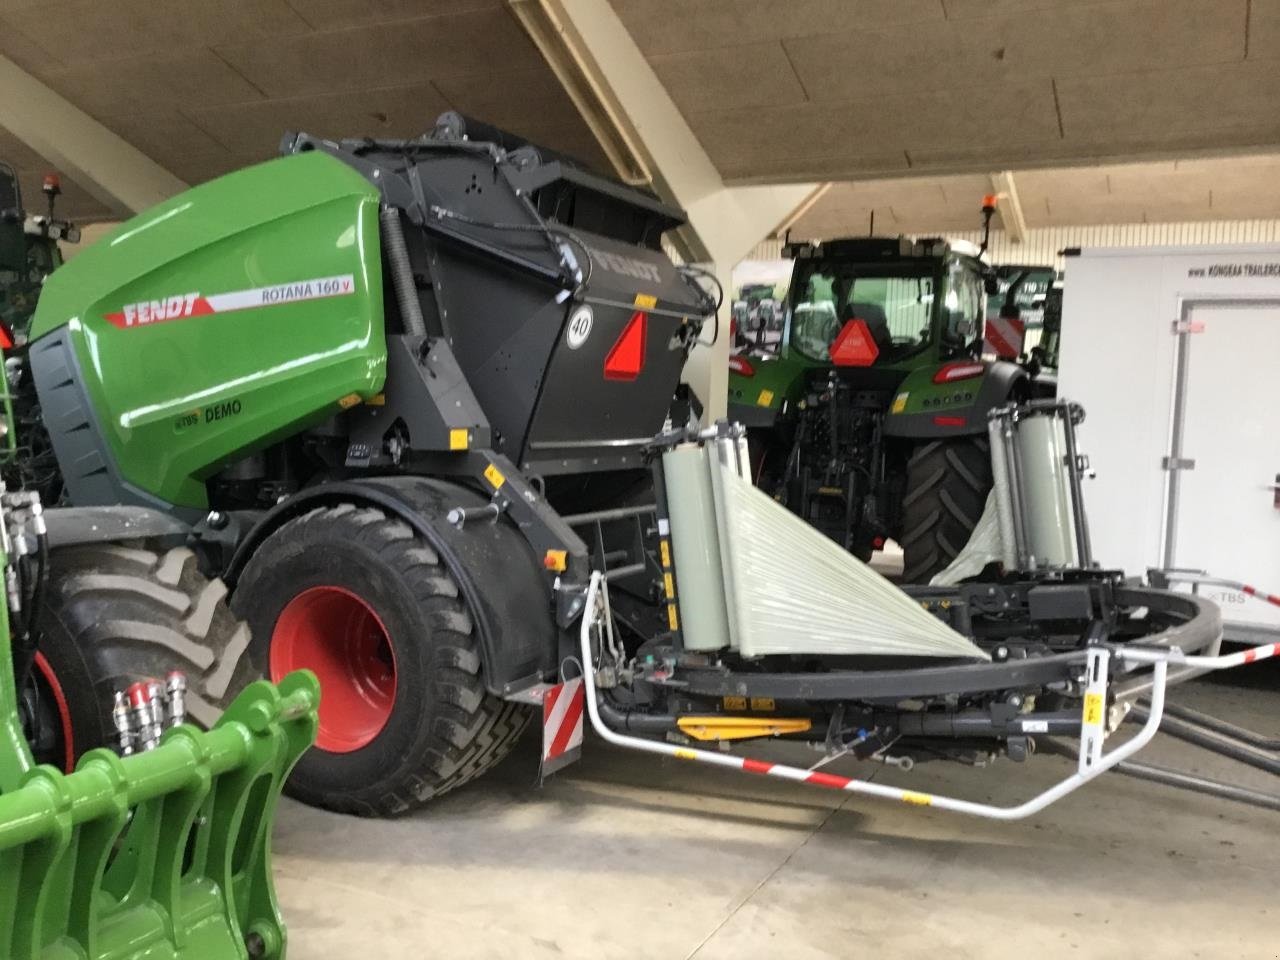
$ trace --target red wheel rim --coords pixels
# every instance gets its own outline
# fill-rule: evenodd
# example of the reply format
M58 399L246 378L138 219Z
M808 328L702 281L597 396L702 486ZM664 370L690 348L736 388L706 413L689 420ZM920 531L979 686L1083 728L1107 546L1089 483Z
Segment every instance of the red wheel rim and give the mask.
M73 729L68 703L56 675L48 661L40 651L35 653L33 664L52 693L61 727L64 753L63 763L64 771L70 773L74 768L75 755Z
M290 600L279 615L269 644L269 670L274 682L295 669L312 669L321 683L317 745L322 750L345 754L365 747L381 733L393 709L396 695L396 667L388 631L369 604L351 591L335 586L318 586L307 589Z

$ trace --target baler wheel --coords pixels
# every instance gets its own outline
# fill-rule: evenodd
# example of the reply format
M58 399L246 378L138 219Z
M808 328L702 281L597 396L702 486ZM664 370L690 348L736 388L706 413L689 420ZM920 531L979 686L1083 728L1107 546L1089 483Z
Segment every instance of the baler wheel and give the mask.
M116 743L111 713L114 692L148 676L163 680L168 670L183 670L190 684L185 697L189 719L205 727L213 723L236 694L255 677L247 653L248 628L236 620L225 601L226 589L220 580L208 580L197 570L196 557L189 549L153 550L115 544L95 544L55 549L41 620L39 656L33 672L36 693L54 697L58 710L44 709L43 714L58 720L60 751L77 757L92 748Z
M993 482L989 444L985 435L933 441L914 449L908 464L907 485L903 502L903 534L900 541L904 554L903 581L922 585L951 563L968 541L982 513Z
M373 816L402 814L477 777L508 754L529 720L528 709L490 695L483 684L478 637L458 585L435 551L405 523L372 508L343 504L314 510L284 524L257 548L240 577L231 604L252 626L254 664L272 679L300 666L314 670L322 682L317 745L300 759L285 789L299 800L341 812Z

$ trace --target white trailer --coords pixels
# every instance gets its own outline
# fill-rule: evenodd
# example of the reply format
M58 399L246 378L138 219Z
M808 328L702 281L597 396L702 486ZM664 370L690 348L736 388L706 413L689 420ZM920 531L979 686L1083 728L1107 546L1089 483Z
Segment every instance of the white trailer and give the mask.
M1280 246L1247 246L1090 249L1066 257L1058 395L1082 403L1090 417L1081 430L1081 444L1098 476L1084 488L1096 558L1132 572L1150 568L1190 568L1280 591L1280 432L1274 417L1280 359ZM1235 585L1217 584L1203 590L1221 605L1231 639L1260 641L1280 627L1280 607L1252 601Z

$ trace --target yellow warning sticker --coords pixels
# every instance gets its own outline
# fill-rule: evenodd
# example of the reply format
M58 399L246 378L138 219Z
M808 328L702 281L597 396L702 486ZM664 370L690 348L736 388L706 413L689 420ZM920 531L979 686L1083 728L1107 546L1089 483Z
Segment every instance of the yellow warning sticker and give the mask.
M665 594L668 599L673 599L675 594L674 582L672 574L668 572L664 574L664 584Z
M361 399L359 394L353 393L340 398L338 402L341 409L346 410L360 403Z
M932 797L927 794L909 791L904 791L901 798L903 802L910 804L922 806L930 806L932 802Z
M1103 718L1103 695L1099 693L1087 693L1084 699L1083 718L1082 722L1086 725L1101 725Z
M733 696L731 695L722 697L723 709L735 711L740 710L745 710L747 706L747 701L745 697L741 696Z
M687 760L692 760L696 759L697 755L695 751L681 748L677 748L674 752L674 754L677 758Z
M757 711L773 711L777 708L774 699L769 697L752 697L750 701L751 709Z
M909 392L902 392L897 395L892 402L891 409L891 414L899 414L905 411L909 396Z
M468 449L469 437L469 430L462 428L450 429L449 440L449 447L451 451L464 450Z
M670 630L675 630L679 629L679 622L675 603L670 603L667 607L669 627Z
M660 543L661 564L663 568L671 568L671 560L669 544L667 540L663 539Z
M775 396L773 391L766 389L762 389L759 394L757 400L757 406L767 407L771 405Z
M638 307L649 309L656 307L657 299L655 295L640 294L636 294L634 301L634 305Z
M366 402L366 404L372 406L385 406L386 400L384 393L378 393L371 397Z
M495 465L490 464L484 469L483 476L495 489L499 489L505 482L505 476Z

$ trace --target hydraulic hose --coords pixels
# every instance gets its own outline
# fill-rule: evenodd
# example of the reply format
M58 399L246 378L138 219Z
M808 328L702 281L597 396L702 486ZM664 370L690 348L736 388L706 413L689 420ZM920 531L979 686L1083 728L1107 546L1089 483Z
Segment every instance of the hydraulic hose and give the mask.
M418 297L398 209L390 206L384 206L380 213L382 246L393 284L405 331L411 335L426 336L427 332Z
M675 717L650 714L631 709L625 710L615 707L602 691L597 700L598 711L607 726L615 730L646 734L663 734L679 729Z

